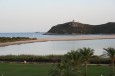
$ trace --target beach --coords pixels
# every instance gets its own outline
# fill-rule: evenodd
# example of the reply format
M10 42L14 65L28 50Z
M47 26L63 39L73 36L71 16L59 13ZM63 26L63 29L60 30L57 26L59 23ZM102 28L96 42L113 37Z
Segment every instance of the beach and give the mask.
M96 36L92 35L94 36L84 35L86 36L76 36L62 37L48 38L37 38L37 40L30 40L20 41L10 42L0 43L0 47L6 46L13 45L25 44L30 43L41 42L54 41L71 41L84 40L92 40L105 39L115 39L115 35L100 35Z

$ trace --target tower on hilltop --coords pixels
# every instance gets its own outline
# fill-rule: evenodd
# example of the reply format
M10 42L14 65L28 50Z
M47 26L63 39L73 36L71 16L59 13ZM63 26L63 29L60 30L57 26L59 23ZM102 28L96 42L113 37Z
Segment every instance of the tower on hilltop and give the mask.
M74 23L75 21L76 20L71 21Z
M75 27L76 27L75 20L72 21L72 26Z

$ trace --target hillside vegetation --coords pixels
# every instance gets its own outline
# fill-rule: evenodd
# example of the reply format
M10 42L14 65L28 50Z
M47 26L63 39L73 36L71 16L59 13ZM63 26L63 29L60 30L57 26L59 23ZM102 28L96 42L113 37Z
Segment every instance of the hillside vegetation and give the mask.
M54 26L46 33L44 34L115 34L115 22L109 22L105 24L95 25L85 24L77 22L73 22L75 21L71 22L68 22L63 24L59 24L55 26Z

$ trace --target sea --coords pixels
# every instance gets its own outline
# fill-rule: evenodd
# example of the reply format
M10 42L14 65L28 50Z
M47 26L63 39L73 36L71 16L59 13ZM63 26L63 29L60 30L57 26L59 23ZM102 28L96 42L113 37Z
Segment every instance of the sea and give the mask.
M115 39L101 39L97 40L84 40L68 41L55 41L39 42L31 43L16 45L12 45L1 47L0 48L0 55L63 55L72 50L76 50L80 48L87 47L89 47L95 50L94 53L96 55L100 55L104 54L104 52L103 48L113 47L114 49L115 45ZM91 35L92 34L86 35L81 34L77 35L42 35L45 33L41 32L25 32L23 33L0 33L0 37L23 37L38 38L51 38L66 37L75 37L82 36L80 37L91 36L99 36L103 34Z

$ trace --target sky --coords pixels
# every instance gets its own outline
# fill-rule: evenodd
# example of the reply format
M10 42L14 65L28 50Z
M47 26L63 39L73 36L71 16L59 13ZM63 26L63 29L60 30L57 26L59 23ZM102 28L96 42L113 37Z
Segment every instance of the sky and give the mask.
M51 27L55 25L64 23L69 22L73 20L77 21L75 22L79 22L83 23L96 25L99 24L103 24L109 22L115 22L115 0L0 0L0 33L7 32L44 32L48 31Z

